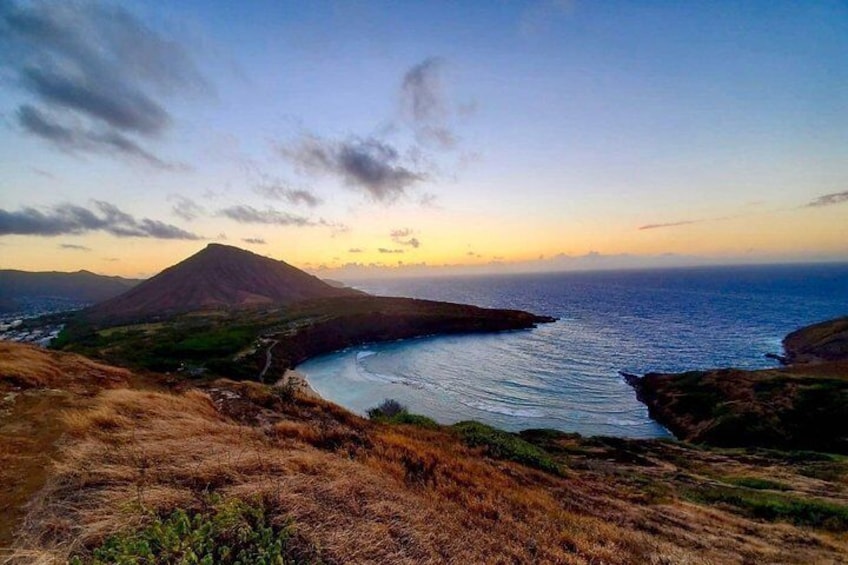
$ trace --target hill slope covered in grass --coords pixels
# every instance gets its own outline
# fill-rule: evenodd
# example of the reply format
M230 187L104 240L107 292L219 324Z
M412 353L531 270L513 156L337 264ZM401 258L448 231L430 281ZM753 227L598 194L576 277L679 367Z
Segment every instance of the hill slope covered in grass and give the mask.
M670 374L650 373L641 378L630 376L629 380L635 388L640 399L648 406L651 416L664 425L679 438L692 442L723 446L760 446L781 449L802 449L834 452L848 454L848 319L842 318L802 328L789 334L784 341L788 366L772 369L753 371L726 369Z
M277 555L292 563L607 563L836 562L848 552L848 463L839 456L751 450L700 449L679 442L586 438L542 429L513 435L474 422L445 427L420 418L365 420L320 399L302 397L290 389L224 380L187 382L153 374L142 375L90 362L81 357L5 343L0 374L0 455L8 457L8 446L29 438L43 438L38 445L20 446L19 457L33 457L18 473L44 469L38 480L26 481L13 498L4 488L0 500L15 518L0 522L0 544L10 544L11 563L56 562L105 563L154 550L174 561L179 552L215 551L215 562L226 563L236 555Z

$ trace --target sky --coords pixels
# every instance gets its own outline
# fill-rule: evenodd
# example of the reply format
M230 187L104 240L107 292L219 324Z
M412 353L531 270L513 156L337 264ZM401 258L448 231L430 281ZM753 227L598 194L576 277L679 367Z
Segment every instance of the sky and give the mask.
M723 264L848 260L848 1L515 0L404 2L324 1L36 2L0 0L0 268L94 272L147 277L214 242L239 246L330 278Z

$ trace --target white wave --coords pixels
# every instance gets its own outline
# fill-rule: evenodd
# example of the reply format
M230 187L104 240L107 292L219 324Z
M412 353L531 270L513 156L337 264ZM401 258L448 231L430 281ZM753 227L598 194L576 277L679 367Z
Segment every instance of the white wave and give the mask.
M546 417L546 413L540 410L531 408L516 408L497 403L460 398L458 399L461 404L487 412L516 417L531 418L542 418Z
M365 359L374 355L376 355L376 351L365 350L361 351L356 354L356 361L359 362Z

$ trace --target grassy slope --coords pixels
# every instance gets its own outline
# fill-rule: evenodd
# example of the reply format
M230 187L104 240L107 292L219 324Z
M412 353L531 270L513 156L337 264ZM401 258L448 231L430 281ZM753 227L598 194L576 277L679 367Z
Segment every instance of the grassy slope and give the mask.
M468 423L453 428L369 422L321 400L293 397L264 385L219 380L197 388L187 383L168 390L156 390L121 369L109 370L76 357L24 348L25 355L2 366L1 386L25 388L30 396L53 394L46 389L67 391L69 401L62 408L46 402L37 413L23 410L32 434L65 437L42 455L55 461L39 483L29 487L27 520L17 520L16 562L27 563L65 558L70 553L84 555L111 534L141 529L154 513L167 516L173 510L203 511L210 495L261 505L272 524L290 524L292 550L304 560L319 558L328 563L537 562L541 563L726 562L836 562L848 552L844 514L848 505L848 462L838 457L773 452L700 449L674 442L588 438L541 430L515 435ZM0 435L0 442L13 441L13 435ZM5 403L14 410L20 396ZM48 384L39 375L52 374Z
M12 532L23 516L23 504L45 483L49 461L57 450L57 443L65 430L60 413L65 408L86 406L94 394L112 387L122 386L135 377L128 371L93 362L77 355L50 353L35 347L0 341L0 482L3 486L3 495L0 499L0 547L8 546L13 539Z

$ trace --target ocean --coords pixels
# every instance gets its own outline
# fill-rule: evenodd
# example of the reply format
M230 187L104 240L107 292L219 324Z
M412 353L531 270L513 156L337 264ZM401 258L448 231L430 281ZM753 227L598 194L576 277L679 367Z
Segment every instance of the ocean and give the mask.
M354 282L355 287L373 294L422 298L473 304L488 307L520 309L560 318L535 329L496 334L431 337L355 347L307 361L298 368L321 396L361 414L386 398L395 398L414 411L446 424L473 419L505 429L550 428L583 434L640 438L665 437L670 434L652 419L618 371L640 374L652 371L668 372L725 367L752 369L776 366L765 354L782 352L781 339L796 328L848 313L848 264L721 267L631 271L376 280Z

